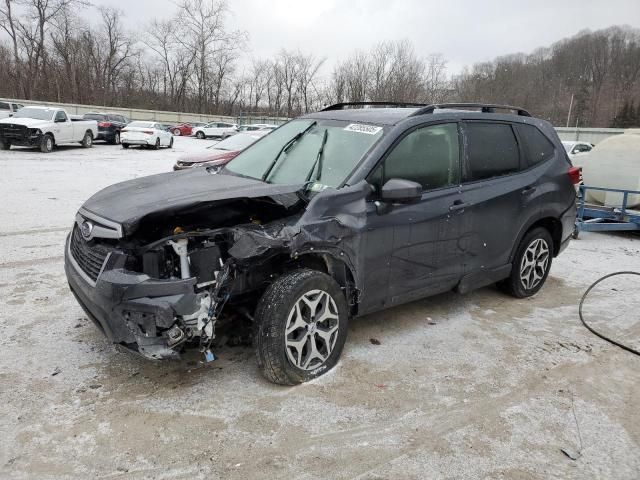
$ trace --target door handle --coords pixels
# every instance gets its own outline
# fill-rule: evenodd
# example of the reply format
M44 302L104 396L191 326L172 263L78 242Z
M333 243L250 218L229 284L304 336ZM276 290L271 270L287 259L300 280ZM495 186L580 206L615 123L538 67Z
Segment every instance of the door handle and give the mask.
M536 191L536 187L532 186L527 186L521 191L522 195L529 195L535 192Z
M471 205L470 203L465 203L459 200L456 200L449 208L450 212L463 210Z

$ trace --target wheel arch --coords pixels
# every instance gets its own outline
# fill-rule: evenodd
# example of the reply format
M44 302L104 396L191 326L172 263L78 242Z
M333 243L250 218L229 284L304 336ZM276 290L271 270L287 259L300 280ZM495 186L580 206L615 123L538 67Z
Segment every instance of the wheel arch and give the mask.
M358 292L356 278L353 270L346 261L337 257L331 253L326 252L304 252L290 259L286 264L286 271L290 271L299 268L306 268L323 272L329 275L337 282L344 294L352 316L357 315L358 299Z
M558 218L552 215L543 213L529 220L521 230L512 248L510 256L510 261L512 262L520 243L526 234L533 229L539 227L545 228L551 235L553 242L553 256L556 257L559 253L562 240L562 223Z

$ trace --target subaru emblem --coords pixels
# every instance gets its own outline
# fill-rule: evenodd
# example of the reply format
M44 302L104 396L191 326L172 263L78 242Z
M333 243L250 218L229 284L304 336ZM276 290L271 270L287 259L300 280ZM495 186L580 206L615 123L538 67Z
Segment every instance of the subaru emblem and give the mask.
M91 222L87 221L84 221L81 225L81 232L82 236L85 240L89 240L91 237L92 231L94 226Z

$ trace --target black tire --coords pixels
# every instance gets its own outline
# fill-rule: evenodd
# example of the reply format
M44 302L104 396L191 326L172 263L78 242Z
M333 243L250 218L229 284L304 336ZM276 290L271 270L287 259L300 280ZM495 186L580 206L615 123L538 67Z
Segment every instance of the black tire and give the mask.
M11 143L7 141L0 141L0 150L10 150L11 146Z
M120 136L120 132L115 132L113 142L111 142L115 145L117 145L121 143Z
M204 132L200 131L196 132L196 137L199 139L205 139L205 135Z
M123 143L121 144L123 149L128 149L130 145L127 143Z
M340 286L327 274L313 270L303 269L284 274L273 282L262 295L255 312L255 332L254 339L258 366L265 377L276 384L295 385L312 379L332 369L336 364L342 351L347 335L349 315L348 306ZM290 359L293 351L288 349L286 331L289 318L297 304L305 295L309 295L315 289L327 294L333 300L337 318L337 329L329 336L333 349L317 334L317 324L306 322L306 327L297 329L290 334L303 332L304 345L299 352L298 359L303 360L305 348L309 359L309 339L317 346L316 340L320 339L321 350L327 355L325 359L315 358L319 362L308 363L309 369L299 368ZM327 295L321 301L323 308L328 308L329 302Z
M53 151L54 145L54 141L53 136L49 134L45 134L41 139L40 144L40 149L42 153L50 153Z
M168 147L169 149L173 148L174 139L172 138L171 137L170 142Z
M173 130L172 129L172 134L175 136L181 136L181 130L177 128Z
M84 136L81 142L82 147L85 148L91 148L93 145L93 135L90 131L86 131Z
M160 139L158 138L156 138L156 141L153 147L156 151L157 150L160 148Z
M529 297L537 293L543 286L548 276L552 264L554 247L553 240L548 230L540 226L529 231L522 239L515 254L512 269L510 276L499 284L502 290L508 294L516 298L524 298ZM540 241L544 243L537 243L538 246L542 247L546 244L548 250L546 263L542 266L538 263L543 260L536 260L528 270L525 263L531 263L531 260L536 258L536 252L529 249L535 249L535 244ZM528 281L521 279L521 274L528 277ZM535 272L527 276L526 272ZM531 275L534 275L534 281L531 280ZM541 248L540 252L541 256L543 252Z

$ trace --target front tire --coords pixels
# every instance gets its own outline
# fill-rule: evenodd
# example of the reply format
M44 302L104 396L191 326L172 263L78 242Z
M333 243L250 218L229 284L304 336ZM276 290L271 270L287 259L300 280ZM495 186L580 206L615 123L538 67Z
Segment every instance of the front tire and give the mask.
M45 134L42 138L40 144L40 149L42 153L51 153L53 150L54 146L54 142L53 137L49 134Z
M169 149L173 148L174 140L175 139L171 138L168 146Z
M85 148L91 148L93 144L93 136L91 132L87 131L84 136L81 142L82 147Z
M205 139L205 135L204 132L200 131L196 132L196 137L199 139Z
M176 128L172 132L174 136L181 136L181 130Z
M347 335L349 313L346 299L339 285L327 274L313 270L303 269L284 274L273 282L263 294L256 309L255 318L256 323L255 344L258 365L263 375L272 382L284 385L295 385L315 378L332 369L336 364L342 351Z
M123 143L121 144L123 149L128 149L130 145L127 143Z
M551 267L553 255L553 241L548 229L537 227L526 234L517 249L510 276L501 283L500 287L511 296L518 298L524 298L532 296L540 290L546 281Z
M157 137L154 145L153 147L156 151L157 150L160 148L160 139L158 138Z

